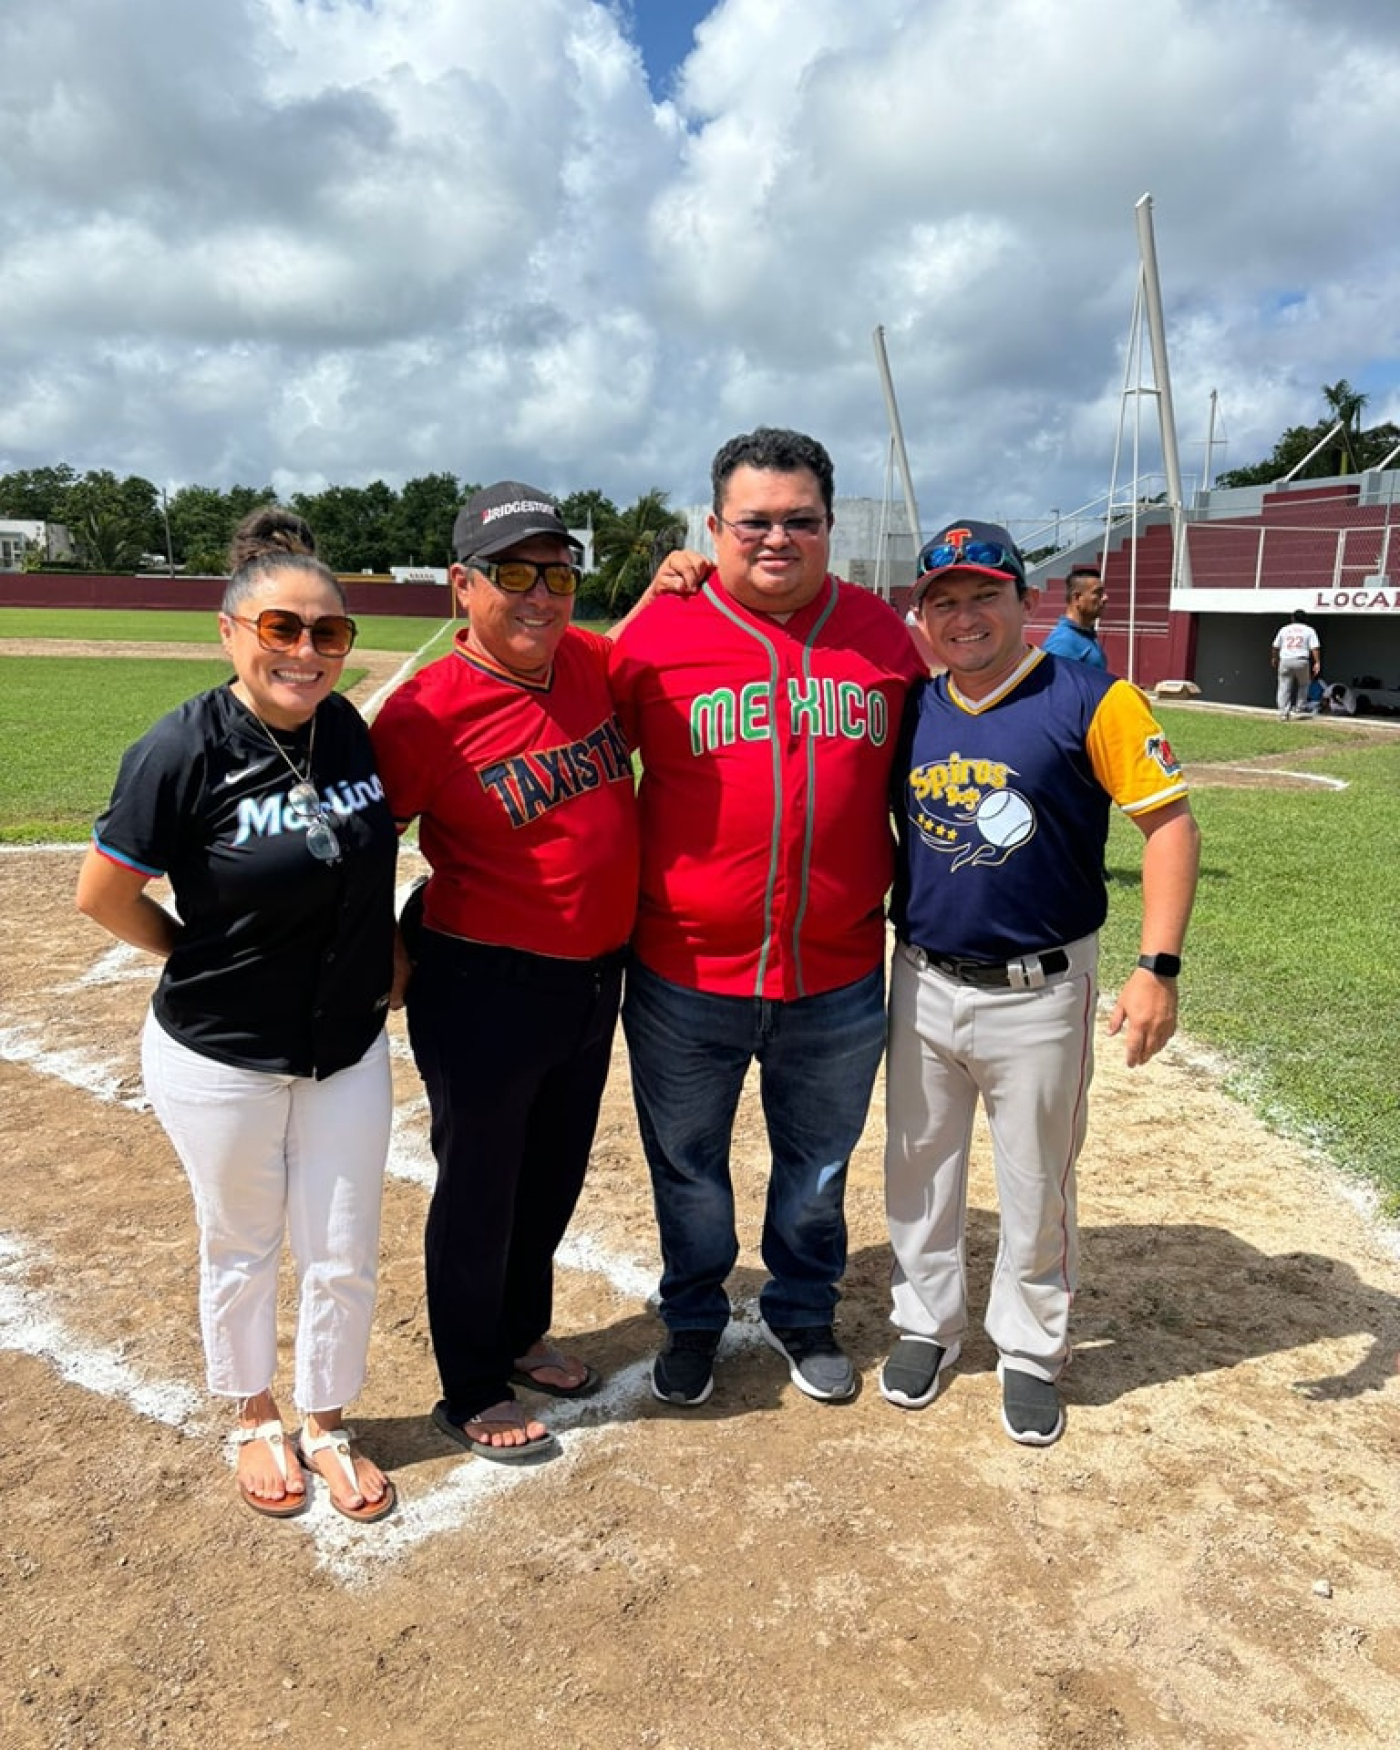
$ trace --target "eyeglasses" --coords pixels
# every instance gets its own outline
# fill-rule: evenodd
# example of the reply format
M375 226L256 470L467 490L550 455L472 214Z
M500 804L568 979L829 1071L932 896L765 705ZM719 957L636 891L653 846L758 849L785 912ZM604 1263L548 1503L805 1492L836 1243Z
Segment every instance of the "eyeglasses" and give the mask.
M919 556L918 575L923 576L929 573L966 564L1001 571L1013 577L1023 577L1023 568L1018 555L1001 544L973 540L960 544L942 543L925 548Z
M559 562L538 562L526 560L508 560L495 563L468 561L470 568L481 572L498 589L509 594L528 594L542 578L550 595L565 597L575 595L582 573L579 567Z
M265 652L290 653L300 648L304 635L309 635L316 654L326 657L343 657L352 650L357 634L357 625L353 619L342 615L326 615L309 622L290 610L266 609L251 619L232 613L228 618L255 631L259 645Z
M298 825L305 825L307 850L318 861L333 863L340 861L341 850L338 838L331 823L328 809L311 783L304 781L293 786L287 796L288 811Z
M785 518L749 517L732 520L717 515L716 520L723 526L729 528L742 545L754 545L762 542L776 528L786 537L813 538L822 533L829 523L825 516L799 515Z

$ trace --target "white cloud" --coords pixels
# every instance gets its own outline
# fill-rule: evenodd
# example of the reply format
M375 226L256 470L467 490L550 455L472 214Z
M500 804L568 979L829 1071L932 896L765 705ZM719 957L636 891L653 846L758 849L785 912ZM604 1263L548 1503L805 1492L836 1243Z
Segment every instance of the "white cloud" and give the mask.
M174 481L315 486L449 470L471 480L513 474L564 490L596 484L621 502L658 485L682 503L704 496L710 453L733 431L761 422L804 425L833 449L841 491L879 493L888 443L870 333L884 323L923 513L1027 516L1087 502L1107 486L1138 264L1133 204L1152 192L1184 471L1199 473L1210 390L1220 395L1218 468L1260 459L1285 425L1320 417L1319 385L1343 376L1370 393L1369 416L1394 416L1400 356L1400 245L1387 221L1400 162L1400 11L1385 0L1329 8L1292 0L719 0L667 101L653 102L620 6L584 0L145 0L8 0L0 20L0 213L0 472L59 461Z

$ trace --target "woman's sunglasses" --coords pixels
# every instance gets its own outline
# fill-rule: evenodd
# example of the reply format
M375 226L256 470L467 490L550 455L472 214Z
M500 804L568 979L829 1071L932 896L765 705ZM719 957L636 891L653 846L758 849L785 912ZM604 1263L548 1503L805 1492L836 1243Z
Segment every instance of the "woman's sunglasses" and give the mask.
M290 610L266 609L251 619L233 613L227 617L253 630L262 649L274 653L292 653L299 648L305 635L309 634L315 653L325 657L344 657L353 648L357 634L357 624L352 618L342 615L325 615L308 622Z

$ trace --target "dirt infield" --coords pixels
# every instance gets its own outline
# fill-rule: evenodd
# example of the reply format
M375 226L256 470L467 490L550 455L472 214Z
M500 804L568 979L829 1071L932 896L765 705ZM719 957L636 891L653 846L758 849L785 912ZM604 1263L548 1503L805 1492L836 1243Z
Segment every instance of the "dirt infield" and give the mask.
M1184 1042L1131 1076L1104 1038L1082 1177L1084 1261L1065 1439L1043 1453L1015 1447L1000 1431L993 1352L978 1332L939 1402L913 1415L882 1402L874 1378L889 1339L877 1108L852 1169L851 1259L839 1328L863 1375L853 1404L821 1407L796 1393L753 1325L765 1157L755 1108L746 1100L735 1148L744 1253L734 1286L740 1306L709 1405L686 1413L653 1402L644 1375L659 1329L645 1301L658 1267L648 1193L620 1048L592 1169L561 1274L557 1329L608 1374L606 1390L585 1406L544 1406L565 1447L559 1462L517 1473L462 1456L426 1420L436 1392L422 1304L421 1233L429 1168L421 1094L394 1018L399 1115L386 1191L381 1290L370 1384L355 1420L400 1487L401 1510L379 1527L349 1526L320 1499L300 1521L266 1522L237 1502L217 1408L202 1394L188 1190L140 1094L136 1044L154 963L112 945L70 906L78 851L0 854L0 1164L5 1192L0 1234L0 1599L7 1653L0 1736L8 1750L345 1744L355 1750L537 1742L583 1750L1096 1750L1110 1746L1388 1747L1400 1716L1400 1257L1330 1175L1220 1095L1212 1064ZM980 1140L971 1222L973 1295L983 1302L995 1244L994 1206Z

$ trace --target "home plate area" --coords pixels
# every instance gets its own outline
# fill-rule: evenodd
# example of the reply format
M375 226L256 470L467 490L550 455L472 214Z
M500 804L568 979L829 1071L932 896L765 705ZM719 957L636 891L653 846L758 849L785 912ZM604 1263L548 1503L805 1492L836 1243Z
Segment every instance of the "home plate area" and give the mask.
M0 1482L7 1673L0 1728L6 1750L342 1743L359 1750L540 1738L578 1750L986 1750L1106 1750L1121 1744L1363 1749L1391 1742L1400 1677L1400 1509L1395 1482L1400 1261L1335 1176L1221 1095L1214 1066L1184 1040L1135 1073L1102 1032L1080 1194L1084 1253L1064 1440L1043 1452L1014 1445L1001 1431L994 1355L977 1324L936 1403L912 1414L884 1403L875 1382L892 1337L881 1181L882 1091L850 1169L850 1258L837 1327L861 1378L853 1402L821 1405L798 1393L755 1323L767 1150L753 1087L741 1102L732 1157L742 1254L731 1284L736 1309L708 1403L689 1412L653 1400L646 1375L663 1333L650 1300L659 1268L654 1220L620 1040L584 1194L558 1268L553 1336L605 1375L587 1401L527 1400L560 1436L559 1459L515 1470L463 1455L429 1421L438 1390L423 1302L422 1232L431 1172L424 1100L398 1015L389 1024L398 1106L384 1196L379 1295L368 1383L350 1416L399 1489L395 1514L362 1526L333 1513L318 1482L302 1519L268 1521L239 1503L222 1408L206 1394L196 1312L196 1237L186 1180L142 1095L136 1051L155 964L119 949L72 909L79 848L0 853ZM984 1133L973 1159L967 1268L973 1308L984 1305L998 1238ZM278 1383L291 1422L285 1344ZM292 1330L287 1264L281 1328Z

